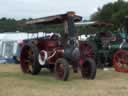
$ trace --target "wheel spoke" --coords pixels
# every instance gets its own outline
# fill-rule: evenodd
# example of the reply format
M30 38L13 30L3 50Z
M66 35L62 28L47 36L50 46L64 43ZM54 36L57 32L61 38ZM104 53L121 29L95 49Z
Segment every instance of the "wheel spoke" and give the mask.
M63 79L64 72L64 68L63 64L58 64L57 70L58 72L59 79Z

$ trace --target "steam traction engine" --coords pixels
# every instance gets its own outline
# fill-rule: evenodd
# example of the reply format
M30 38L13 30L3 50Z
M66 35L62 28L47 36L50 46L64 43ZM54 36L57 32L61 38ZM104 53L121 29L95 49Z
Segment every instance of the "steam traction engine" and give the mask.
M64 26L64 28L63 37L60 38L59 36L55 35L49 38L38 38L30 40L29 40L26 42L24 42L21 52L20 60L21 68L24 73L29 73L35 75L36 75L40 72L41 68L47 68L51 71L54 72L57 79L64 80L64 81L68 80L68 79L70 68L71 65L75 73L76 72L77 72L79 68L81 72L83 78L92 79L94 79L96 74L96 65L93 59L85 56L85 55L82 54L84 50L80 50L79 45L79 43L77 37L77 33L74 24L74 22L81 21L82 18L74 13L75 12L69 12L65 14L64 14L46 17L44 18L34 19L25 23L28 25L33 25L33 24L37 26L43 25L58 24L63 24Z
M123 72L128 73L128 18L125 18L125 21L123 25L125 25L120 29L124 29L118 32L104 31L96 33L96 35L92 37L89 37L86 42L89 42L92 47L88 49L92 50L90 51L93 52L94 52L93 58L94 57L97 63L97 66L100 68L104 68L104 66L114 66L115 70L119 72ZM108 31L112 25L113 24L110 24L102 22L97 22L91 25L94 27L98 27L101 31L101 29L106 27Z
M119 72L123 72L128 73L128 17L125 17L124 23L123 26L124 24L123 29L125 30L121 30L123 31L119 33L121 34L116 34L115 37L116 37L115 40L117 42L114 42L114 45L118 45L115 47L119 49L114 53L113 58L113 63L115 70Z

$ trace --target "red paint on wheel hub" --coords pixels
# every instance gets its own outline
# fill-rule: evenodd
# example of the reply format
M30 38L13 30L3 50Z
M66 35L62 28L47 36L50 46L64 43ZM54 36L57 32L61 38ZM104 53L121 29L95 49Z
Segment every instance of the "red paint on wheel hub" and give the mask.
M122 68L119 66L126 66L124 65L128 66L128 51L124 50L118 50L114 55L113 59L113 63L114 67L117 72L121 72L128 73L128 68Z

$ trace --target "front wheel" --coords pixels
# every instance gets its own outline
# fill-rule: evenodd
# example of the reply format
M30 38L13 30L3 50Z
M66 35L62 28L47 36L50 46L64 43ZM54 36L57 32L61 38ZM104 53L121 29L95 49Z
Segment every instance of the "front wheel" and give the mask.
M91 79L91 80L95 79L96 73L96 64L93 59L89 58L86 58L85 61L84 59L82 64L80 64L81 73L83 78L86 79Z
M69 76L69 64L67 60L63 58L59 58L59 60L58 58L55 64L55 72L56 78L60 80L67 81Z

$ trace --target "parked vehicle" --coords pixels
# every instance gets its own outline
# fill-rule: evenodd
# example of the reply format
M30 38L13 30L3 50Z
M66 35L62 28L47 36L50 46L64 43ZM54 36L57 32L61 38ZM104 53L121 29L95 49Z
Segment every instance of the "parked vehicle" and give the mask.
M26 22L27 25L33 25L33 24L37 26L43 25L47 26L53 24L62 24L64 25L64 29L63 36L61 37L55 34L49 38L40 38L32 39L28 41L24 42L23 47L21 51L20 62L22 71L25 73L29 73L35 75L39 74L42 67L43 68L47 68L52 72L54 72L57 79L66 81L68 79L70 71L70 66L72 66L74 72L78 72L79 67L83 78L92 79L94 79L96 75L96 66L95 62L92 58L83 56L81 53L85 50L81 50L79 47L79 45L77 33L76 29L74 25L74 22L77 22L82 20L82 17L77 15L76 16L74 12L67 12L69 13L52 16L36 19Z
M128 73L128 17L125 17L124 23L123 26L123 31L117 34L116 34L115 38L116 36L115 40L115 42L116 40L115 45L119 45L115 47L118 47L118 49L114 54L113 59L113 63L115 70L119 72L123 72Z
M95 59L98 68L102 68L109 66L114 66L115 70L119 72L128 72L128 36L127 38L128 34L128 19L126 19L123 28L120 28L124 30L122 30L116 31L118 32L113 32L109 30L109 26L110 27L114 25L102 22L94 22L90 24L90 26L97 27L98 27L99 31L100 32L97 32L95 36L91 36L84 41L84 42L88 42L92 47L88 48L90 49L90 53L92 54L91 56ZM107 30L103 31L100 30L103 28L105 28L106 26Z

